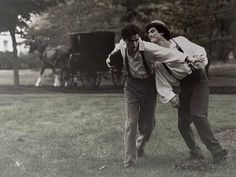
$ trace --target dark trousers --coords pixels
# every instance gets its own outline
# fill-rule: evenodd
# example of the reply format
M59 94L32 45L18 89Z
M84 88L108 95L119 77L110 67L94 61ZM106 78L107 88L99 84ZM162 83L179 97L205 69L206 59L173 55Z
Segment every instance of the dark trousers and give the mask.
M126 163L136 163L137 148L142 148L149 139L155 124L155 120L156 94L155 81L154 77L146 79L135 79L131 77L128 77L125 84L124 89L124 100L125 104L126 120L124 138L124 156L125 154L124 161Z
M218 141L215 137L213 133L207 118L208 114L209 90L208 80L203 70L197 70L190 75L181 80L180 85L180 92L179 96L180 102L180 107L178 110L178 128L182 136L191 152L198 152L199 148L195 141L193 132L190 125L192 121L195 126L201 140L210 152L213 154L220 152L222 148Z

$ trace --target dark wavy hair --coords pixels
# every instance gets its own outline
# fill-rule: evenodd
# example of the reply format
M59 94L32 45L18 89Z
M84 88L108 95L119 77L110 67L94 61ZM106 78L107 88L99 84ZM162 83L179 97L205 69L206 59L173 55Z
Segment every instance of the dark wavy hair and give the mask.
M138 26L135 25L130 23L130 24L125 25L122 29L121 31L121 35L123 39L124 40L125 40L130 37L134 35L139 34L140 30L138 27Z

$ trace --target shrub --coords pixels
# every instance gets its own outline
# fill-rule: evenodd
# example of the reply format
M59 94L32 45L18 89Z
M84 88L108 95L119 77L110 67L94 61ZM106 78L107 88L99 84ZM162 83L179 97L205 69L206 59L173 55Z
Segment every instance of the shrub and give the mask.
M41 64L41 62L37 55L35 54L22 54L19 58L20 64L19 69L29 69L40 68ZM13 69L13 64L14 60L13 59L12 52L0 52L0 69Z
M22 55L19 57L20 61L21 65L20 63L20 68L23 69L30 69L39 68L41 66L41 62L39 58L36 54L26 54Z
M0 69L12 69L12 53L10 52L0 52Z

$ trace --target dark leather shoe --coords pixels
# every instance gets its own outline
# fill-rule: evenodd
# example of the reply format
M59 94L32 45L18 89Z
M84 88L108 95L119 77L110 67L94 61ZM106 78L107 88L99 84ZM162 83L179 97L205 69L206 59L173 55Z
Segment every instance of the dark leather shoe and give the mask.
M223 150L213 155L213 163L216 164L220 164L218 163L222 162L226 160L229 153L228 152L226 149L223 149Z

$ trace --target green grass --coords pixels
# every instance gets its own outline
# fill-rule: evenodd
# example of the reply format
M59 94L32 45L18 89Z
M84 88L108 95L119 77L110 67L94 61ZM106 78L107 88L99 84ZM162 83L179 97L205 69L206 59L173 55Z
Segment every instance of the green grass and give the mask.
M171 108L170 105L157 104L157 125L149 142L147 148L147 157L139 160L139 166L135 168L125 169L122 164L123 158L123 130L125 121L123 105L123 98L121 94L113 95L95 95L89 94L85 95L73 94L27 94L25 95L0 95L0 177L99 177L142 177L146 176L151 177L197 177L201 176L210 177L234 177L236 172L234 158L229 159L229 162L213 171L208 171L178 170L173 166L176 162L187 157L187 149L177 129L177 121L176 110ZM236 112L235 95L211 95L210 100L209 115L209 119L215 132L221 129L236 128L235 116ZM204 153L207 158L212 159L209 153L204 147ZM99 169L104 166L104 169Z

